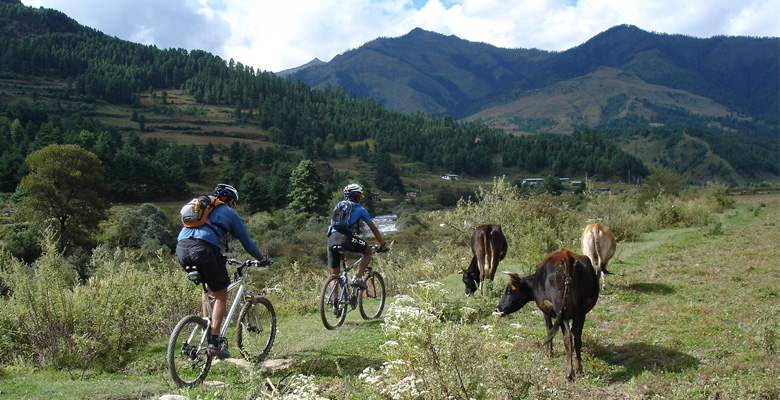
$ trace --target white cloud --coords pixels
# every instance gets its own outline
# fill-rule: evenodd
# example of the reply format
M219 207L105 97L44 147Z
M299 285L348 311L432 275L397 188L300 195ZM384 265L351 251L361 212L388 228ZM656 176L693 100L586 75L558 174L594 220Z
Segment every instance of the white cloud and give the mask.
M780 11L780 0L690 0L683 2L676 0L318 0L163 0L23 0L24 4L59 9L83 24L120 38L163 48L201 49L261 70L279 71L306 63L316 57L324 61L376 38L402 36L417 27L470 40L511 48L535 48L560 51L579 45L599 33L619 24L633 24L644 30L702 37L719 35L780 36L780 25L776 22Z

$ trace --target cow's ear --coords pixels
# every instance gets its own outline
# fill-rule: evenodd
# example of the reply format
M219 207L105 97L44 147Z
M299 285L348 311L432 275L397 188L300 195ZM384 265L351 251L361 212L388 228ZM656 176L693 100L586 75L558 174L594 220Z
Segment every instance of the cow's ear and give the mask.
M465 275L466 274L466 270L462 268L459 268L459 269L458 273L461 274Z
M519 274L504 271L504 273L508 275L510 278L509 284L512 288L513 290L517 290L519 287L520 282L522 278L518 275Z

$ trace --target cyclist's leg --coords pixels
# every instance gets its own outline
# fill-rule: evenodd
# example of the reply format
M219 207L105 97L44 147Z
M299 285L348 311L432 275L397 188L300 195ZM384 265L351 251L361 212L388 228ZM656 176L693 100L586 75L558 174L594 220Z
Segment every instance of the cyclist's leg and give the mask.
M228 295L227 288L230 283L230 278L227 271L226 264L226 257L222 255L219 248L204 242L203 247L196 253L192 254L193 261L197 263L202 279L206 284L206 289L215 299L211 312L211 337L209 343L215 345L219 344L216 339L220 332L222 320L225 314Z
M370 246L366 246L362 253L362 255L359 261L359 270L356 276L357 278L364 279L365 277L365 272L370 262L372 254L372 250Z
M223 320L226 309L228 296L228 292L227 287L223 289L215 292L214 291L210 291L215 298L214 306L213 307L211 316L212 324L211 332L212 336L218 336L220 332L222 320Z
M334 246L344 245L345 241L345 236L339 232L335 231L328 236L327 254L328 256L328 265L330 269L332 275L336 275L340 274L341 254L337 250L333 249L333 245Z

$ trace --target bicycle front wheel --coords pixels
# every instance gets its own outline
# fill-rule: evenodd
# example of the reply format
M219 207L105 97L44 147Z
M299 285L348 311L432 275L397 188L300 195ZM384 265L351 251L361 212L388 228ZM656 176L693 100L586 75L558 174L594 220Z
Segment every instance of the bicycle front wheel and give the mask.
M344 286L340 276L332 276L326 280L321 289L320 304L320 316L325 327L329 330L335 329L342 325L346 316L348 303L346 303Z
M368 320L379 318L381 316L385 303L386 296L385 285L383 278L378 272L371 271L365 282L368 286L368 290L362 290L359 294L359 307L362 318Z
M210 369L213 357L207 355L206 350L208 343L207 329L209 324L201 316L189 315L180 320L173 330L167 347L167 363L172 378L177 387L195 387L204 380Z
M272 348L276 333L276 316L271 301L261 296L256 296L252 300L245 303L240 312L237 322L237 346L244 359L254 363L258 363L266 357Z

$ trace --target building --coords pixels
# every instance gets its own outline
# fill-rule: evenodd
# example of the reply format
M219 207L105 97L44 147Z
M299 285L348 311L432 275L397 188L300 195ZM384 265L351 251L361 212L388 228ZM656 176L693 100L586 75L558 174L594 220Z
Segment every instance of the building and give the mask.
M533 185L539 184L543 183L544 179L540 178L527 178L522 181L522 184Z
M458 175L452 174L443 174L442 176L441 174L441 179L447 180L458 181Z

